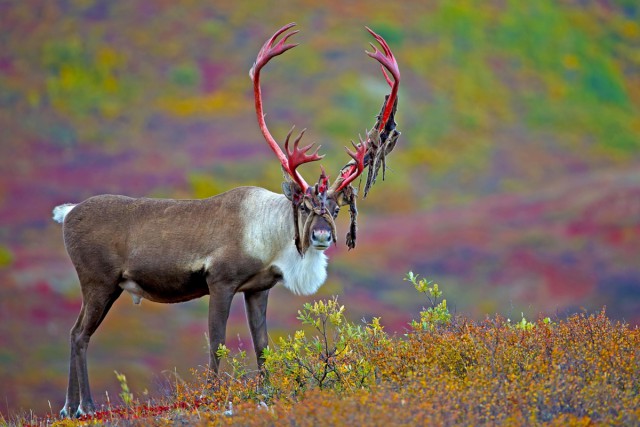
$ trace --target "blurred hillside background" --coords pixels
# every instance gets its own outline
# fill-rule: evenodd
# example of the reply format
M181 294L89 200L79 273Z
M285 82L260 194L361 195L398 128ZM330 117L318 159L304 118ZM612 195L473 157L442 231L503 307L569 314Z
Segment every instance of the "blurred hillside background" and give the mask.
M327 1L322 7L311 1L240 2L139 0L0 0L0 411L5 414L27 409L57 413L65 399L69 331L80 309L79 284L62 245L61 227L50 220L54 205L79 201L99 193L178 198L207 197L239 185L259 185L278 192L283 175L256 126L249 70L263 41L284 23L298 22L300 45L265 68L263 84L268 123L276 139L283 140L291 125L309 129L304 139L322 144L327 170L335 173L348 159L342 148L371 126L388 89L375 62L363 54L371 39L363 26L368 25L387 39L400 65L403 76L397 120L403 135L389 159L390 171L360 206L358 248L348 253L343 243L348 219L338 222L340 245L330 250L329 280L316 297L296 297L281 288L273 290L268 315L273 339L298 328L297 311L303 302L337 294L353 320L380 315L387 330L401 333L423 304L402 277L409 269L439 283L454 311L478 319L498 312L515 320L598 310L606 305L608 315L638 325L640 319L640 5L636 0L523 2L504 0L411 2ZM206 299L172 306L143 302L139 308L124 294L92 340L88 358L94 396L103 403L106 389L114 400L119 388L113 369L126 374L135 396L162 392L164 380L189 377L189 368L206 364ZM228 334L230 347L252 350L240 297L235 302ZM308 165L304 171L311 181L318 175L318 165Z

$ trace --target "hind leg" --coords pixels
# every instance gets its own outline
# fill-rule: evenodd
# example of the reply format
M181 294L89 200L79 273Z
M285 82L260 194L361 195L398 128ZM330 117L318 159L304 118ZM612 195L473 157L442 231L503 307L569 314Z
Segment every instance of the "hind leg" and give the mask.
M67 394L67 401L60 415L70 416L73 410L73 405L77 405L77 409L74 414L76 417L95 413L95 407L90 390L86 354L90 338L103 320L111 307L123 291L117 285L102 288L94 282L93 286L83 286L83 305L79 318L71 331L70 338L71 350L69 384Z
M85 310L84 303L78 317L70 333L70 342L71 348L69 366L69 374L67 391L65 404L60 412L60 416L64 418L73 416L79 405L80 400L78 379L76 367L76 360L75 353L73 350L73 338L77 333L81 325Z

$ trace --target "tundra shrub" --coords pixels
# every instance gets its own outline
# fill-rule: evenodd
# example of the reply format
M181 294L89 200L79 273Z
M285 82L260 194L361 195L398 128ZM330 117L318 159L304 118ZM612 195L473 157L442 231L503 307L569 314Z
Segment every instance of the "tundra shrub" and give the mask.
M580 313L567 318L511 321L496 315L478 323L449 313L439 285L409 273L405 279L426 299L426 306L407 327L407 334L389 335L384 331L381 319L373 318L369 323L355 324L345 318L345 307L339 304L337 298L305 304L297 316L303 327L291 336L279 340L266 350L264 376L248 370L245 352L234 355L224 346L217 352L225 361L226 369L214 379L205 371L201 381L192 384L176 383L173 396L168 402L140 404L134 401L125 408L113 408L81 423L88 424L105 422L124 425L163 425L172 424L217 425L221 424L318 426L329 425L497 425L534 426L640 425L640 330L607 318L604 310L595 314ZM66 420L57 425L75 425L79 422ZM51 420L42 420L39 425L51 425Z
M273 397L296 396L305 391L312 389L331 389L337 392L351 391L372 385L376 380L375 360L370 359L376 348L387 345L389 340L382 327L378 318L374 318L369 324L357 325L347 321L344 315L345 307L338 304L337 297L330 300L305 304L297 317L303 325L311 326L316 335L310 336L302 330L296 331L294 335L286 338L281 338L274 348L265 350L265 367L268 378L268 387Z

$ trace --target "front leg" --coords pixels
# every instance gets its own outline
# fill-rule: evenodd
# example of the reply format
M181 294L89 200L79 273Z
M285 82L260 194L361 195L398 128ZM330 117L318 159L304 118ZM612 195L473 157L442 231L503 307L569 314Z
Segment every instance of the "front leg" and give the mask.
M209 366L211 371L217 374L219 369L219 358L217 355L217 351L220 345L225 343L226 335L226 326L229 314L231 304L234 294L232 291L222 289L210 290L209 313L209 331L210 361Z
M268 345L268 339L266 317L269 289L251 292L249 291L245 292L245 307L248 321L252 337L258 365L261 371L264 363L263 351Z

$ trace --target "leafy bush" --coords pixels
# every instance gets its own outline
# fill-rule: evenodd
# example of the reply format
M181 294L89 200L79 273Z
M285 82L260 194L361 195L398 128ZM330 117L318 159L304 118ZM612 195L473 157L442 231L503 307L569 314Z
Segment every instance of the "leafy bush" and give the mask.
M388 345L389 337L384 333L378 318L363 326L348 322L344 315L345 306L340 306L336 297L330 300L305 304L298 317L302 324L312 326L317 335L310 338L303 330L296 331L293 337L281 338L277 346L272 349L265 350L265 367L269 384L268 389L272 398L293 397L313 388L330 389L339 393L351 391L374 384L376 380L375 365L369 357L379 349Z
M420 279L413 272L409 272L405 279L413 284L416 290L421 293L425 294L431 306L420 312L420 322L413 320L411 323L412 328L417 331L422 330L432 330L438 326L450 324L451 319L451 315L448 310L446 300L438 302L442 294L437 283L430 282L425 279Z

